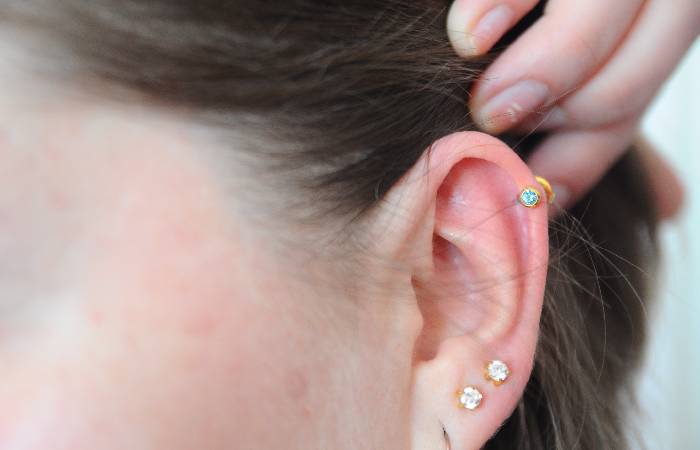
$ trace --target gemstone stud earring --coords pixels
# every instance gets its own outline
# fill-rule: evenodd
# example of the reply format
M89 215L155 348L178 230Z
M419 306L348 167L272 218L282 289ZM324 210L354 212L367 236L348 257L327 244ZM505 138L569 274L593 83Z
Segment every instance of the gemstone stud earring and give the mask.
M518 199L521 204L529 208L534 208L539 205L543 196L539 190L530 186L526 186L521 192ZM549 182L544 177L537 176L535 178L537 182L542 188L545 194L547 203L552 204L555 198L555 194Z
M504 383L510 374L510 370L506 363L500 360L491 360L486 364L485 371L485 377L487 381L491 381L496 387Z
M530 208L534 208L540 203L541 195L538 190L532 187L525 187L521 192L518 198L519 202L524 206Z
M458 392L460 406L464 408L469 410L473 410L477 409L480 405L483 398L482 394L476 387L472 386L468 386L462 390Z

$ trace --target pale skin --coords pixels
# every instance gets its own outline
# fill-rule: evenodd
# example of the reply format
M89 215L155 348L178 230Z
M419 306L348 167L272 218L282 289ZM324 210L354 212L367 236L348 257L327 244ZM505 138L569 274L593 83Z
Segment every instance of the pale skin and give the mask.
M484 130L494 134L509 130L528 134L534 130L552 131L552 135L542 143L528 162L532 169L552 181L563 208L570 206L594 186L636 138L640 119L657 92L700 33L700 2L693 0L549 0L543 16L500 56L482 76L473 91L469 107ZM455 0L450 10L447 26L448 34L457 52L465 57L484 54L519 20L537 4L538 0ZM673 178L655 182L670 185L674 195L681 187L658 155L654 160L663 165L655 175ZM661 212L674 214L679 205L672 203L676 196L657 191Z
M3 172L0 193L0 289L3 293L0 326L0 446L3 450L182 449L444 449L446 431L454 450L479 449L512 412L529 377L536 341L547 263L547 205L528 210L515 201L521 187L537 184L530 169L503 143L482 133L458 133L436 141L431 158L422 158L363 222L364 250L318 248L316 260L282 243L295 237L281 217L252 225L240 189L261 189L244 176L250 168L232 163L222 155L230 153L187 115L170 113L135 101L115 102L83 93L86 83L41 79L17 64L5 65L0 76L7 93L0 105L0 166ZM495 357L508 362L513 375L498 388L483 379L484 364ZM477 412L459 408L455 392L469 385L477 385L485 397ZM328 254L346 252L342 266ZM227 178L244 180L233 190ZM348 273L350 250L356 270Z

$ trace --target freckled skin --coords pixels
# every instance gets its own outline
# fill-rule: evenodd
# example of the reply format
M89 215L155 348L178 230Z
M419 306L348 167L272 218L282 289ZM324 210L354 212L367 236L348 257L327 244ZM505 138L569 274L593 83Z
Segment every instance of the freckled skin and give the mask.
M183 123L147 112L78 105L46 96L10 109L0 108L0 165L3 174L0 195L0 249L0 292L4 292L0 329L0 450L191 450L354 449L362 441L364 448L403 449L408 445L395 437L406 434L408 411L403 404L388 409L384 399L406 397L410 380L393 377L394 372L410 374L410 368L389 369L410 362L411 344L398 338L406 333L389 325L388 302L379 302L362 313L349 313L348 298L324 295L289 270L290 258L277 256L266 237L248 224L211 168L221 162L203 154L202 143L187 139Z

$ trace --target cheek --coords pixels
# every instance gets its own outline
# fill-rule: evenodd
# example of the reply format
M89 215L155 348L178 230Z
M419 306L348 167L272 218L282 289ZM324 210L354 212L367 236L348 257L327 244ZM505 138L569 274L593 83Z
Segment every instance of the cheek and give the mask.
M75 309L71 329L48 329L29 338L25 346L32 354L13 356L13 364L5 366L0 395L0 447L4 450L36 450L50 448L56 450L166 448L170 449L287 448L305 448L285 445L295 428L308 427L312 409L309 398L309 374L314 368L297 366L298 348L308 345L283 330L288 326L252 307L229 301L229 308L222 308L218 300L202 300L195 305L180 298L154 299L147 305L128 298L116 303ZM269 433L271 416L282 422L273 435Z
M13 450L151 449L309 448L313 433L312 411L319 411L311 387L326 384L323 364L313 362L304 352L314 348L313 333L302 333L306 319L277 277L255 277L255 271L231 263L238 252L220 245L195 246L184 234L142 234L144 241L119 244L94 257L78 299L66 302L46 316L45 326L22 338L24 352L13 352L11 368L5 365L0 398L0 449ZM275 418L275 433L270 433L271 418Z
M35 302L37 315L16 326L0 342L0 450L183 449L313 449L313 437L318 429L333 430L334 421L320 421L323 387L329 384L325 366L333 365L321 357L307 318L283 282L284 277L256 269L274 266L268 261L255 261L260 255L234 247L241 234L227 229L226 221L215 214L224 207L208 196L204 176L191 172L191 164L164 169L161 157L151 162L140 159L139 164L113 163L115 181L105 180L104 205L110 206L78 234L82 240L74 247L76 267L66 278L67 294L61 298L40 298ZM245 240L248 249L257 247Z

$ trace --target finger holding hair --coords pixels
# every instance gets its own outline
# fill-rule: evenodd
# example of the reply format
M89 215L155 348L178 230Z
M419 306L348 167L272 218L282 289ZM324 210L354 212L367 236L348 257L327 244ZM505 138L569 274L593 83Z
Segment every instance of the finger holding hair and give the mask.
M542 174L551 182L555 193L555 207L550 210L551 215L555 216L572 206L594 187L611 168L630 148L630 142L634 142L634 151L638 152L645 174L648 178L655 209L660 220L674 219L683 206L685 189L672 167L648 141L636 136L636 127L631 123L593 130L572 130L559 133L549 137L527 162L534 173Z
M560 191L567 193L561 197L560 207L569 207L598 181L630 146L638 129L639 119L663 83L675 68L700 31L700 4L692 0L677 0L671 8L666 1L654 0L647 3L623 42L601 69L581 89L564 100L553 109L540 115L533 115L519 128L523 131L554 130L552 135L534 152L530 160L534 170L556 180ZM641 154L656 164L648 166L660 218L670 218L676 214L682 203L682 187L667 164L656 153L646 150Z
M457 0L452 3L448 16L447 25L448 36L455 50L460 56L469 57L481 55L489 51L496 42L537 4L538 0Z
M484 130L494 134L506 131L534 112L543 110L582 86L611 55L632 25L644 4L644 0L591 0L584 2L577 0L550 0L543 16L508 48L486 71L476 85L470 103L470 107L478 123Z
M622 43L604 65L579 89L557 104L552 110L533 115L523 123L523 131L531 131L534 127L541 131L564 127L569 128L595 128L639 117L651 102L661 86L677 66L700 32L700 2L696 0L675 0L672 7L664 0L653 0L648 2Z

